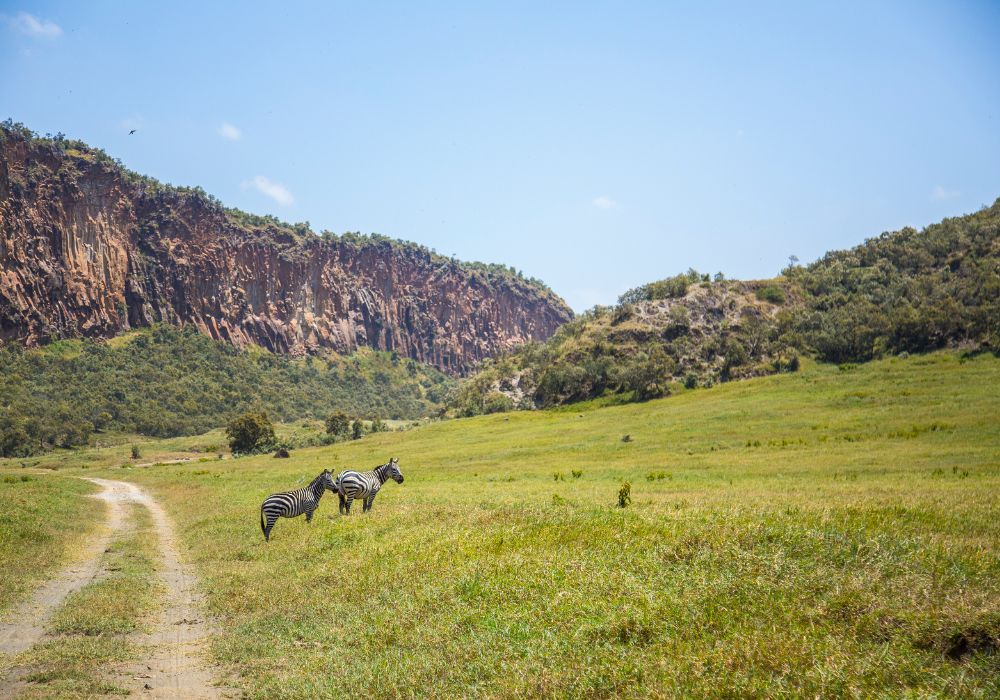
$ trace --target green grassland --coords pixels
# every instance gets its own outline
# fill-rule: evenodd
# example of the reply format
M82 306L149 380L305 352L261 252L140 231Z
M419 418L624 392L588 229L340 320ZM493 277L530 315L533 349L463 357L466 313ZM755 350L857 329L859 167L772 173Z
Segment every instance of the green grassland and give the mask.
M1000 359L946 352L851 367L803 363L802 371L684 392L662 400L617 406L583 403L548 411L520 412L428 424L409 431L295 451L291 459L254 458L104 470L107 475L140 483L162 500L177 522L186 550L201 574L212 613L222 620L211 650L215 660L234 671L249 698L299 698L361 693L374 697L997 697L1000 682ZM259 530L259 503L266 494L300 485L322 469L369 468L398 455L407 482L386 484L371 513L340 517L335 497L327 495L314 522L280 520L266 546ZM623 510L615 504L621 483L630 481L632 504Z
M86 538L103 519L104 506L98 500L82 497L97 490L94 485L78 479L50 478L33 470L18 469L17 471L4 470L0 477L0 506L4 512L0 519L0 569L3 573L3 583L0 587L0 614L24 598L49 576L73 558L85 544Z

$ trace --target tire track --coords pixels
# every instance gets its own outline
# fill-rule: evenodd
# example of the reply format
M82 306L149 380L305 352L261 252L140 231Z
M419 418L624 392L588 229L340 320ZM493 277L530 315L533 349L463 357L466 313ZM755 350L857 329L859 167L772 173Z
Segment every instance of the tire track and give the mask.
M227 697L215 684L218 679L204 659L204 649L211 632L202 611L202 600L196 591L197 579L182 562L172 524L164 509L146 493L133 484L93 478L89 481L107 488L119 487L116 492L129 501L141 504L149 510L158 537L161 561L160 577L166 591L165 606L151 633L142 637L141 641L154 651L148 658L127 670L125 678L116 681L141 693L141 697L160 698L182 698L186 700L210 700Z
M45 626L68 595L99 579L101 575L101 556L125 525L125 504L133 503L143 505L150 512L159 543L160 564L158 573L165 590L164 607L154 622L152 632L135 637L150 653L144 660L115 674L114 681L142 697L193 700L213 700L230 696L215 684L218 678L204 658L204 649L211 632L202 612L202 598L196 593L197 579L182 562L172 524L164 509L138 486L125 482L94 478L86 478L103 489L94 496L108 503L108 519L77 561L40 587L30 599L7 614L0 623L0 653L15 655L27 650L45 638ZM10 697L21 687L19 679L26 671L22 668L12 668L6 678L0 672L0 697Z
M8 612L0 623L0 653L15 655L28 649L37 643L45 634L45 626L67 596L97 579L101 571L100 566L101 556L108 547L114 535L122 528L125 516L121 495L128 485L117 482L105 482L100 484L104 490L92 496L105 501L108 505L108 513L106 521L99 532L86 547L81 557L40 587L31 598Z

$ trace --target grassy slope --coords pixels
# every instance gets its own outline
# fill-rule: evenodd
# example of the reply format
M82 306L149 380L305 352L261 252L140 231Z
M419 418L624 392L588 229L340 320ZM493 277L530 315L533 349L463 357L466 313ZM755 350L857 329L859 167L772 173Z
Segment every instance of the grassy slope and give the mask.
M84 543L85 539L104 518L104 505L83 495L97 491L94 485L77 479L57 478L17 470L0 473L0 502L3 512L0 522L0 569L3 573L3 583L0 587L0 614L25 597L53 572L69 561Z
M226 621L212 649L219 660L239 668L249 697L310 697L356 687L373 696L556 696L937 695L994 697L1000 690L1000 654L963 652L995 646L1000 636L1000 435L999 360L985 355L963 363L952 353L873 363L845 372L831 366L807 366L801 373L734 383L643 404L501 415L435 424L404 433L374 435L354 443L298 451L287 461L267 457L109 472L149 485L168 505L203 576L212 610ZM281 520L268 547L261 541L257 507L266 493L295 485L325 467L372 466L391 455L399 455L407 482L387 485L371 513L342 519L329 495L314 524ZM620 483L631 480L634 504L625 511L612 507Z

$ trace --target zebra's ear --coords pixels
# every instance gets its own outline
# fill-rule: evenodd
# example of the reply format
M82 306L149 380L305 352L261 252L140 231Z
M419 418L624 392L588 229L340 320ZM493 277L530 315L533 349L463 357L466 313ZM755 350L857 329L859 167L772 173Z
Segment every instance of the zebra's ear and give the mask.
M390 462L390 463L395 464L397 464L399 460L395 457L391 457Z

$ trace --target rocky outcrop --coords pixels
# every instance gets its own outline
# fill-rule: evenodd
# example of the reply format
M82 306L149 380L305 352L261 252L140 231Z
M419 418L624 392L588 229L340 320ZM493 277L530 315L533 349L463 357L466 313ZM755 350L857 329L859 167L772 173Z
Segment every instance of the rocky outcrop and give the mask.
M481 359L530 340L543 340L573 315L564 302L545 287L497 266L471 266L435 255L423 247L382 238L319 236L303 228L227 210L201 191L168 187L129 172L100 152L63 139L41 139L8 124L0 134L0 341L35 345L66 336L110 337L129 329L157 323L192 324L209 336L241 346L253 343L281 353L303 353L323 347L348 352L359 346L390 350L454 374L464 373Z

